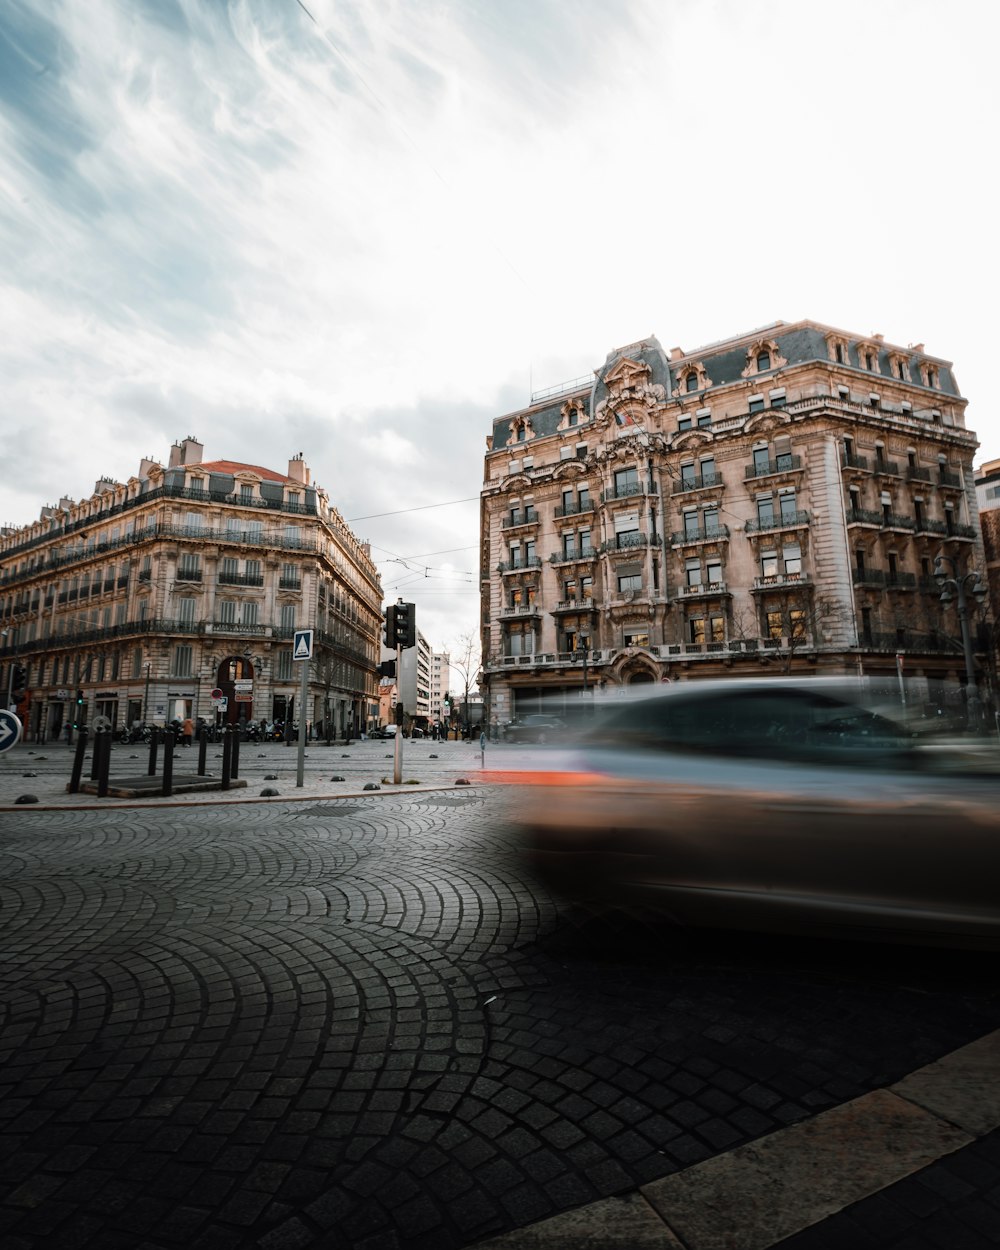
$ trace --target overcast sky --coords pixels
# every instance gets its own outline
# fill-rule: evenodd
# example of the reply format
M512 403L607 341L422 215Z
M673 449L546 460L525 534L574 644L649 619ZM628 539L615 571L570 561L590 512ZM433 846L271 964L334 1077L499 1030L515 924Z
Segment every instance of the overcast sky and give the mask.
M192 434L205 444L205 460L228 458L282 470L297 451L379 562L387 598L415 601L419 626L437 649L478 628L478 495L491 419L526 403L530 392L591 372L612 348L649 334L689 349L778 319L809 318L951 358L984 459L1000 457L1000 418L990 400L989 363L995 354L998 5L982 0L786 0L122 0L0 0L0 373L4 411L0 522L29 523L44 504L89 495L98 476L127 479L144 455L165 461L172 443Z

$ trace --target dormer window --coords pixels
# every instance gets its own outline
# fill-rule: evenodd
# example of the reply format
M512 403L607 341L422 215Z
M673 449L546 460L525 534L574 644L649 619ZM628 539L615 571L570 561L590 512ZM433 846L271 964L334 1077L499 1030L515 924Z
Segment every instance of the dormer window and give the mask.
M765 351L758 354L756 358L756 366L758 372L768 371L771 367L771 357L769 352Z
M692 393L698 391L698 379L697 374L693 372L689 372L685 380L685 391L688 393Z

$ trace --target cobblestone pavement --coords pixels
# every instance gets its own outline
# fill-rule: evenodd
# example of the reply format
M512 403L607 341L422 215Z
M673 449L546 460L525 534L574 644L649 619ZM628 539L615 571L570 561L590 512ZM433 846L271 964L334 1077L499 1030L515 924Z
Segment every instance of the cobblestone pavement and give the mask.
M0 1240L6 1250L236 1250L455 1250L498 1235L518 1238L517 1229L651 1185L887 1085L1000 1026L1000 983L991 957L669 932L631 919L563 909L525 873L512 847L505 790L453 783L480 755L461 743L427 791L364 793L359 771L386 767L383 743L325 755L323 773L340 753L354 760L353 794L198 804L73 804L60 811L19 807L0 812ZM918 1175L878 1196L903 1211L912 1193L958 1191L975 1174L974 1202L986 1205L984 1169L997 1163L995 1133ZM21 749L0 801L31 779L47 804L60 792ZM796 1249L895 1242L821 1242L828 1220L785 1244ZM864 1227L864 1202L836 1217ZM316 769L313 790L331 785Z

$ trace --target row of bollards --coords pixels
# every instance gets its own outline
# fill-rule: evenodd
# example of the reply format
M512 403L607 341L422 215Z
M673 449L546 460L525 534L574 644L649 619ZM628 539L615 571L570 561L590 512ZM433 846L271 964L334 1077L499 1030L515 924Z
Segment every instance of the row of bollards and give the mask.
M147 775L155 777L159 747L163 745L163 765L161 793L165 797L173 794L173 767L176 736L172 730L154 729L151 735ZM94 735L91 763L90 780L97 782L97 797L106 797L108 793L111 750L113 734L111 730L97 729ZM227 726L223 734L222 773L221 788L228 791L232 781L239 778L240 733ZM69 793L79 793L89 735L88 728L82 727L78 733L70 781L67 787ZM205 776L208 739L207 729L202 729L199 734L199 746L197 776Z

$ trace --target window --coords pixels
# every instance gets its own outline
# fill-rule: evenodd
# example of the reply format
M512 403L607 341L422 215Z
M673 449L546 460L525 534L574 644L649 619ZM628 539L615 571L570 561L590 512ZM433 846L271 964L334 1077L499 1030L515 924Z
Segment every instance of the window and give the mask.
M709 625L710 641L714 643L721 643L725 641L725 618L719 615L715 615L709 618Z
M231 557L224 557L221 562L220 571L220 580L232 582L236 580L238 576L238 559Z
M585 600L592 600L593 590L593 578L589 576L580 578L580 584L581 598Z
M690 430L693 428L693 421L691 416L683 416L678 418L677 428L679 432Z
M253 498L254 492L254 488L252 484L244 483L240 485L240 496L241 502L246 503L250 502Z
M795 491L781 491L779 497L781 519L784 521L794 520L797 512L796 499Z
M589 487L581 487L578 494L580 509L583 511L589 510L591 506Z
M720 531L719 514L718 507L710 506L703 509L701 518L705 534L708 535L716 534Z
M845 358L844 348L842 344L838 343L834 347L835 361L839 364L844 364Z
M699 410L696 414L698 427L703 428L710 427L712 422L711 412L708 409Z
M864 576L866 569L866 558L864 548L858 548L856 551L856 569L859 575Z
M230 625L235 624L236 620L236 602L231 600L221 600L218 606L219 616L218 618L220 623Z
M282 604L280 608L280 617L279 615L280 626L283 631L294 631L295 624L296 606L293 604Z
M758 413L763 411L765 406L764 398L759 396L749 398L748 410L750 414Z
M771 367L771 360L770 353L766 352L762 352L757 355L756 362L756 367L758 372L768 371Z
M577 555L576 537L572 532L562 534L562 558L567 559L573 558ZM514 562L512 550L512 563Z
M698 645L704 644L706 639L705 622L704 618L690 618L688 622L689 632L689 638L691 643Z
M142 675L143 667L143 652L141 647L136 647L132 653L132 677L136 678ZM63 682L67 680L68 674L67 669L68 661L68 657L64 660L63 673Z
M563 581L562 594L563 601L572 602L577 601L578 582L574 579L568 579Z
M698 379L697 374L693 372L689 372L685 380L685 391L688 393L692 393L698 390Z
M560 460L568 460L572 458L574 453L572 446L564 445L559 448Z
M192 675L192 646L185 644L175 645L173 652L173 675L187 677Z
M803 639L806 635L806 617L805 610L800 608L794 608L789 611L789 636L793 639Z
M695 538L699 536L699 515L696 509L687 509L683 514L683 532L685 538Z
M701 476L704 484L710 484L714 481L716 474L716 463L714 457L710 455L701 458L699 464Z
M766 628L767 636L773 640L780 640L783 635L783 628L782 613L778 610L770 610L766 612Z
M526 541L524 546L525 554L525 567L529 566L533 564L536 558L536 543L534 539Z
M785 575L792 577L798 577L801 573L801 550L798 544L790 544L783 548L782 556Z
M632 467L618 470L614 472L615 496L620 497L634 494L639 492L639 481L637 468Z
M246 626L254 626L258 624L259 606L256 602L248 602L243 605L242 624Z
M178 615L178 619L181 624L190 626L195 623L196 615L196 600L194 597L186 596L176 600Z
M179 557L177 579L188 580L201 580L201 573L200 556L192 553L184 553Z
M757 497L756 503L758 524L762 526L768 526L772 525L775 519L774 502L772 495Z
M293 677L293 659L291 649L283 649L278 652L276 656L275 673L275 679L279 681L291 681Z
M780 409L786 407L786 393L784 389L772 390L769 394L770 404L771 408L775 408Z
M700 560L696 558L691 558L685 561L685 583L688 588L702 586L702 573Z
M649 635L647 630L628 629L623 632L623 641L625 647L649 647Z
M773 579L777 577L778 573L778 556L775 550L769 550L761 553L761 576L765 579Z
M769 451L767 445L754 448L752 453L753 457L753 466L755 475L760 475L765 474L770 470Z
M619 593L623 593L642 591L642 578L641 574L624 574L618 576L617 580Z
M285 545L292 547L297 547L301 545L302 537L302 531L300 526L289 524L284 527L284 537ZM260 521L255 524L260 525Z
M592 555L593 549L591 542L591 530L587 528L579 530L579 535L580 551L581 555Z
M680 481L682 485L690 487L694 485L696 478L696 472L694 463L692 462L683 463L679 466L680 470Z
M723 582L722 563L721 558L717 556L712 556L707 558L706 563L706 580L709 585L719 585Z

